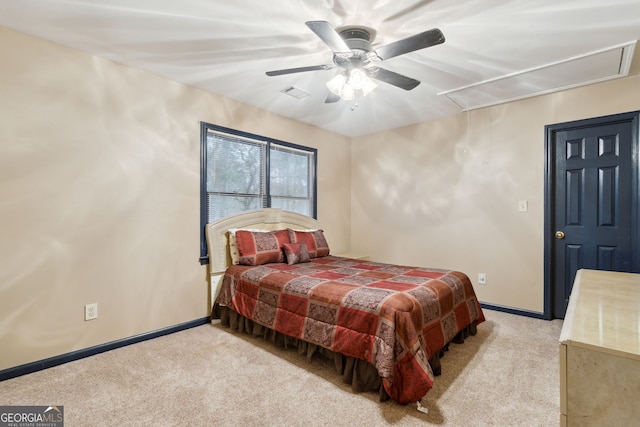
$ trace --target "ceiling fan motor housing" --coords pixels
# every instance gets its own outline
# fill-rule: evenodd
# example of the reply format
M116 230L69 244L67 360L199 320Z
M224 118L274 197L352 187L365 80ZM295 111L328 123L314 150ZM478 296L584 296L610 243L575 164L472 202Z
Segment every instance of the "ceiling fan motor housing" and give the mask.
M343 39L349 48L353 51L360 51L365 53L372 50L371 40L372 41L371 33L367 29L356 27L352 27L343 30L338 33Z
M361 68L368 63L367 53L371 52L373 48L371 43L376 31L361 27L348 27L339 30L339 34L351 51L351 55L347 56L336 54L334 56L334 63L349 70L356 68Z

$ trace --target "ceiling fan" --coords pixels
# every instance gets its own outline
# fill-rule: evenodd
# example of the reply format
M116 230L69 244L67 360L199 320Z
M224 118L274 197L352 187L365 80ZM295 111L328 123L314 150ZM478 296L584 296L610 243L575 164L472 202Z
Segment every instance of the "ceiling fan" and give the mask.
M335 29L326 21L307 21L306 25L333 51L333 64L326 64L269 71L265 72L267 76L277 76L296 73L323 70L341 69L327 84L330 92L324 103L336 102L341 99L352 100L360 92L365 95L371 91L376 85L371 79L387 83L405 90L411 90L420 84L420 81L380 67L376 65L385 60L421 49L444 43L445 39L443 33L436 28L375 48L371 45L376 33L375 30L361 26L354 26Z

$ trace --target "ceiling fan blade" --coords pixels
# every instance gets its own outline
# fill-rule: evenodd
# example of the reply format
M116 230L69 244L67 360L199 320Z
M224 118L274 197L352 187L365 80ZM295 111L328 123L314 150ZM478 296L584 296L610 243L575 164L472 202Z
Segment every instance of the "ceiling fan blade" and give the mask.
M334 53L339 53L350 54L351 50L346 43L330 24L325 21L309 21L305 23Z
M376 48L374 53L380 60L384 60L425 48L443 43L446 40L443 34L439 29L434 28L407 38Z
M324 102L327 103L334 103L339 101L340 99L340 97L332 92L329 92Z
M420 81L414 79L382 68L376 67L376 70L370 73L370 77L377 80L387 83L405 90L411 90L420 84Z
M267 71L266 74L268 76L276 76L296 73L312 71L323 70L330 70L336 67L333 65L317 65L315 66L311 66L294 68L277 70L271 71Z

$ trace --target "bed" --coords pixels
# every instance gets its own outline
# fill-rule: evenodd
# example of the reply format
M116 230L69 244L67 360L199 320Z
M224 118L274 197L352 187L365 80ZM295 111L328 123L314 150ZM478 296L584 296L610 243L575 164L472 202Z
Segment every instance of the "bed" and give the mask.
M392 399L401 404L419 402L433 385L434 377L440 373L440 359L452 341L462 343L467 336L476 334L476 328L485 318L468 276L458 271L388 264L333 255L316 219L278 209L260 209L228 217L205 226L209 250L210 300L212 319L220 318L223 325L270 339L281 344L294 346L310 360L315 353L332 358L338 372L357 391L376 390L381 400Z

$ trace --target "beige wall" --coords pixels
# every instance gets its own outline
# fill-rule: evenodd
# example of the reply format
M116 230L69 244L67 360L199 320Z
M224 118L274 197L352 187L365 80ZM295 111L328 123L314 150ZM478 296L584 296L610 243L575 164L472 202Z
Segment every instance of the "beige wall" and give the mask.
M543 278L544 172L544 125L636 110L640 110L640 83L637 54L631 77L465 113L452 117L358 138L352 141L352 245L354 251L370 254L373 260L456 269L466 272L475 284L479 272L486 273L486 285L475 286L481 301L523 310L542 312L544 308ZM517 212L520 199L528 201L528 213Z
M0 241L0 370L205 317L208 313L206 267L199 265L199 121L204 121L319 148L318 177L319 216L333 250L346 250L349 246L350 191L348 187L350 158L349 139L274 115L193 88L0 27L0 222L2 229ZM99 319L87 322L82 319L85 303L99 303Z

